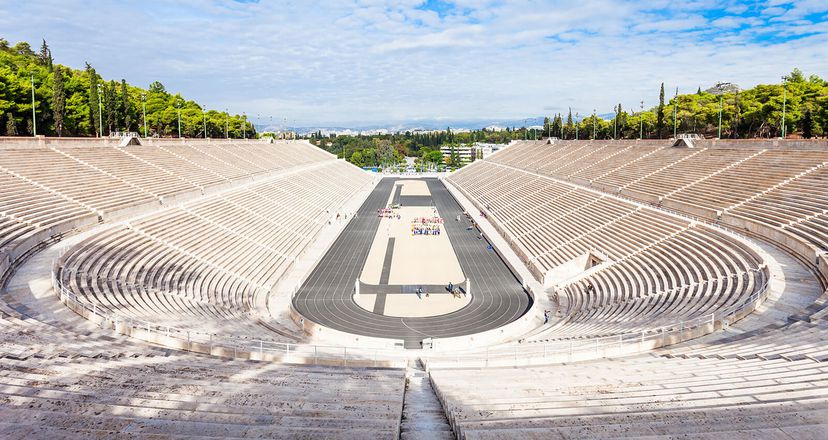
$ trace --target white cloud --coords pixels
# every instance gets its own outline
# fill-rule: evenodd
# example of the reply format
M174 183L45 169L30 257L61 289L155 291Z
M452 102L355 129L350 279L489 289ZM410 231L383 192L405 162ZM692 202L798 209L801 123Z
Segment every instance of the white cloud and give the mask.
M642 97L648 106L656 102L659 83L689 91L719 81L735 81L744 86L776 80L795 66L817 75L828 71L828 30L825 22L812 23L806 17L827 8L824 1L810 0L748 7L736 1L702 0L678 3L667 0L637 1L583 0L456 0L454 9L442 14L420 8L424 1L358 0L277 1L243 4L228 0L204 0L125 2L68 0L0 1L0 36L12 41L25 40L37 45L42 37L49 41L58 62L79 68L88 60L107 78L125 79L141 86L160 79L168 88L215 108L294 120L299 124L427 118L442 116L459 118L520 117L543 114L545 108L591 112L592 108L608 110L618 103L637 108ZM800 38L785 42L762 41L762 34ZM760 9L778 8L775 22L757 14ZM726 10L733 15L721 17L704 13L709 10Z

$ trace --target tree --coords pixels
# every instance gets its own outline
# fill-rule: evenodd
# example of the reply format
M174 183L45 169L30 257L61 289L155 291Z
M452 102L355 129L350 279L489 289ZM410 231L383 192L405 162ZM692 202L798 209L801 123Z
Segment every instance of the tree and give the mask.
M63 73L62 69L58 64L53 71L53 87L52 102L51 104L53 117L54 129L59 137L63 136L66 101Z
M164 86L161 82L157 81L152 82L149 87L149 92L154 93L165 95L167 92Z
M29 43L25 42L18 42L13 48L14 52L20 55L29 56L33 56L34 54Z
M551 136L556 137L562 138L562 119L559 113L553 119L551 126Z
M356 151L351 155L349 159L351 163L358 167L364 167L365 165L362 153L361 151Z
M128 87L124 78L121 81L120 113L122 116L122 126L124 131L128 132L131 130L132 120L132 114L133 110L129 98Z
M734 107L733 118L731 124L731 138L739 138L739 128L741 124L741 115L742 111L741 104L741 97L740 92L737 91L734 96Z
M800 121L801 125L801 133L804 138L809 139L813 137L813 122L812 113L810 108L806 108L803 112L802 117Z
M89 87L88 92L89 118L90 127L94 127L91 131L100 136L103 134L99 132L98 126L99 127L100 110L98 91L98 76L94 68L87 62L86 65L86 72L88 79L88 83Z
M15 120L12 114L7 112L6 117L6 135L9 136L15 136L17 135L16 124Z
M53 60L51 52L45 39L43 38L39 56L41 64L47 67L47 69L51 71L53 67Z
M106 132L109 133L117 131L118 127L117 97L116 84L114 80L111 80L108 85L104 85L103 90L104 94L103 98L104 104L104 111Z
M656 125L657 137L661 139L664 135L665 124L664 123L664 110L665 106L664 99L664 82L661 83L659 98L659 104L657 109L656 120Z

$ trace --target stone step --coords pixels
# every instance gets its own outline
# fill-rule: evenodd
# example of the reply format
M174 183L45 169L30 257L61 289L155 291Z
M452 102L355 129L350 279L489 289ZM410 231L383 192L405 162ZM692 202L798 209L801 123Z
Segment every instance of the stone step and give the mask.
M449 431L406 431L401 434L400 439L403 440L455 440L456 438L452 431L448 430Z
M447 419L445 411L435 393L432 387L431 380L425 372L410 368L407 374L408 378L405 395L401 425L401 439L406 440L420 439L433 440L456 439Z

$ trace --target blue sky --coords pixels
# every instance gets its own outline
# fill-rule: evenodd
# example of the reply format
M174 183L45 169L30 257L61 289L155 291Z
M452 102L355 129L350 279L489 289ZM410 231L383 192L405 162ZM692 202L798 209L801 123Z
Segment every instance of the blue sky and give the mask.
M662 80L667 90L695 91L721 81L735 82L744 87L775 81L795 67L828 78L828 0L717 1L501 0L289 0L203 0L126 2L85 0L0 0L0 36L12 42L24 40L36 45L46 37L58 62L79 68L88 60L106 77L145 86L154 80L210 107L296 121L298 125L328 125L437 119L506 119L565 112L568 106L581 113L607 113L619 102L627 108L654 105Z

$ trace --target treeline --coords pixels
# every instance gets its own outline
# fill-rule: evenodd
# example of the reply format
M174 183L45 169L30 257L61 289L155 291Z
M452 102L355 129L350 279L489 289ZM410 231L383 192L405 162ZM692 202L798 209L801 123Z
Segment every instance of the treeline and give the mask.
M36 53L27 42L20 42L11 47L6 39L0 38L0 125L0 135L13 136L30 136L34 134L54 136L106 136L113 132L137 132L141 135L168 137L178 136L180 119L181 137L203 137L206 131L207 137L220 138L227 136L231 138L255 137L255 127L245 116L205 109L194 101L184 99L180 94L170 94L160 82L154 82L146 89L133 86L124 81L104 80L88 62L83 70L76 70L54 63L51 51L45 39ZM32 114L32 89L34 85L35 119Z
M530 129L527 134L522 130L507 129L502 131L477 130L457 133L448 128L446 130L423 133L406 132L402 133L378 135L355 135L324 136L320 133L315 133L310 136L311 142L330 152L348 160L358 166L375 167L389 166L402 162L404 157L417 157L424 163L435 164L441 162L440 146L452 144L467 144L476 142L497 143L507 143L513 139L531 138L542 135L539 130L535 133Z
M650 109L625 109L620 104L614 109L613 117L606 119L592 115L573 115L571 111L565 116L560 114L545 119L544 134L563 139L579 139L646 138L669 138L676 134L694 133L709 137L718 137L721 128L721 138L774 138L782 135L784 113L785 137L791 136L807 138L828 136L828 82L815 75L806 78L800 70L796 69L780 84L760 85L743 91L725 90L709 93L698 88L696 93L677 95L665 102L664 84L659 88L659 105Z

